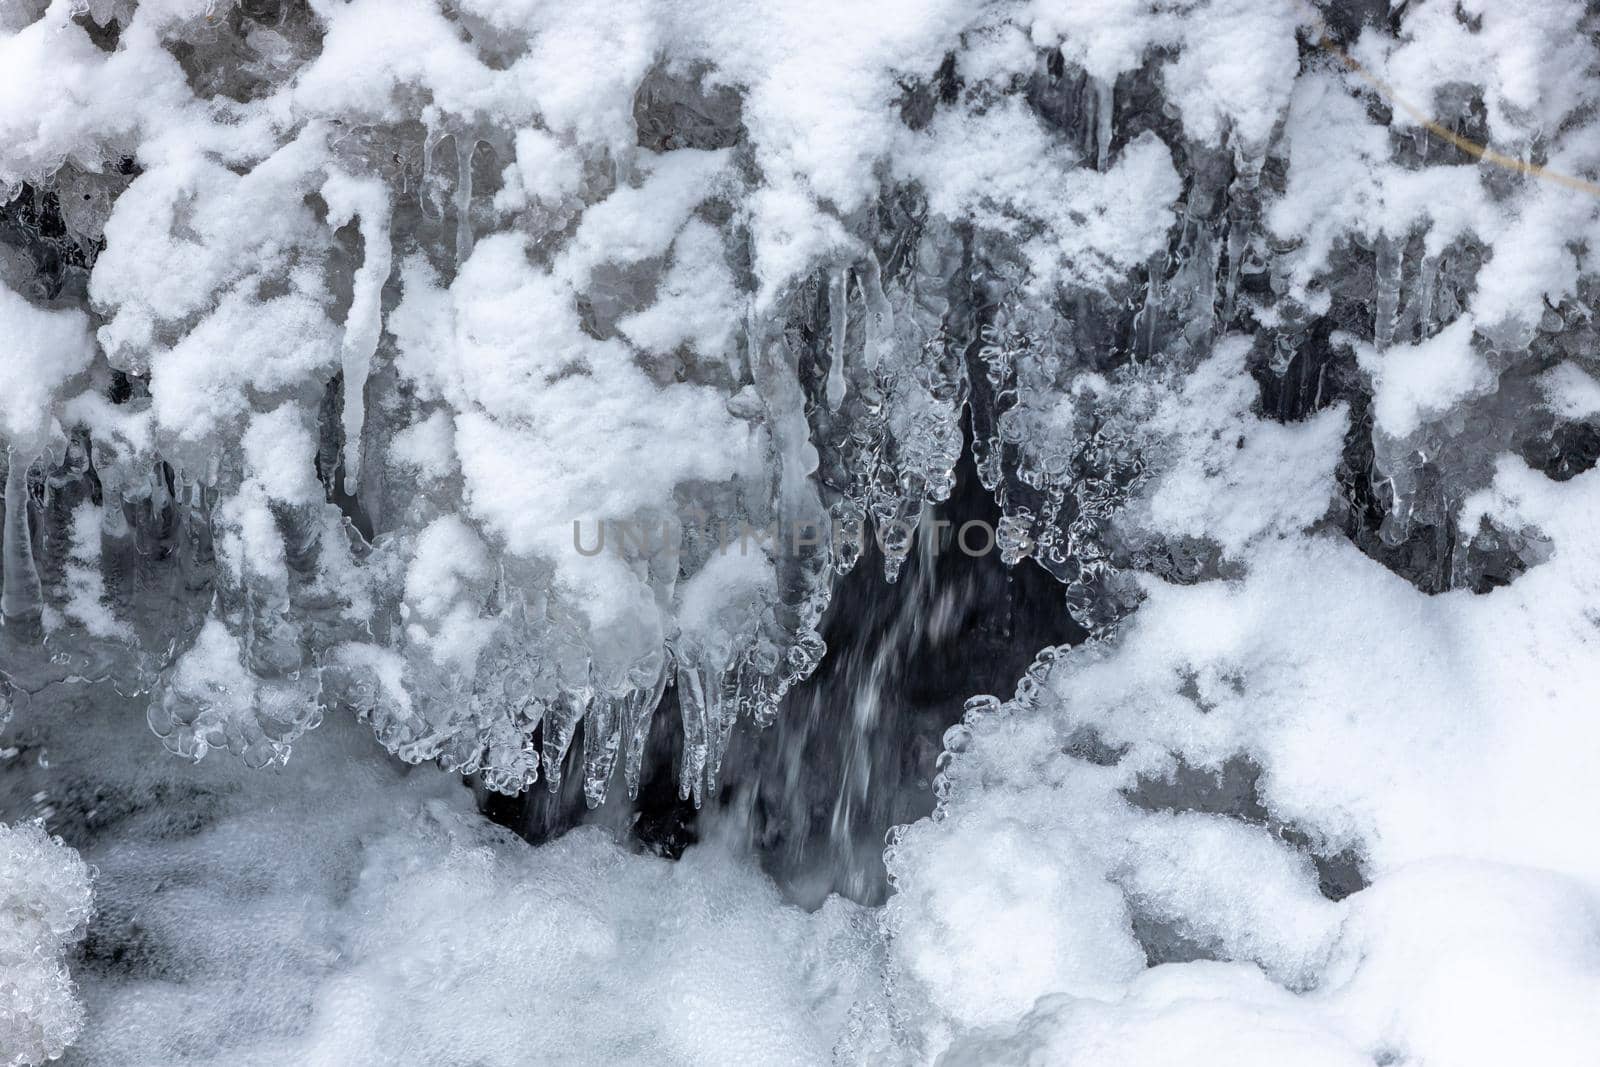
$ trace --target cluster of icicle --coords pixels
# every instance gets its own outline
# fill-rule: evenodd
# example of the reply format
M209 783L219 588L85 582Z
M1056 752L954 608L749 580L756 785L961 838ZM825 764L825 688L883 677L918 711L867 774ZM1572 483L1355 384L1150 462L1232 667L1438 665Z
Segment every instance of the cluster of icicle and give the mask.
M812 673L825 651L817 629L832 586L829 541L773 554L774 592L752 624L713 647L698 634L672 633L642 656L622 663L587 630L580 608L552 589L539 561L504 553L484 573L463 576L451 607L493 634L468 664L431 655L433 632L461 622L417 607L435 591L408 584L405 574L430 526L472 526L459 494L432 488L386 454L396 434L422 420L407 381L374 360L382 343L382 290L391 273L391 228L448 231L458 267L472 252L472 155L483 145L507 147L487 134L427 132L410 166L389 131L357 130L334 147L340 168L321 188L329 240L315 252L329 262L344 254L332 233L349 225L361 238L344 265L351 291L341 328L341 372L330 382L292 381L273 395L252 394L257 412L277 400L293 429L315 433L320 500L283 498L252 477L237 442L150 430L153 400L145 383L149 365L136 346L97 352L87 417L41 449L7 448L0 677L7 705L79 683L107 684L149 699L148 720L172 752L192 759L223 749L258 767L286 760L296 739L334 711L355 712L398 757L479 776L489 789L515 794L543 778L556 791L581 723L583 792L591 806L602 802L620 760L630 793L637 792L646 737L666 687L676 684L683 731L681 792L698 803L717 779L721 755L738 715L769 722L788 687ZM740 340L749 377L739 399L753 395L769 441L767 486L708 486L688 503L699 514L737 514L747 530L824 530L827 518L810 471L815 465L789 338L754 323ZM681 541L658 559L631 560L670 611L679 575L701 571L719 546L680 522ZM436 164L441 142L457 146L447 175ZM12 204L44 202L43 190L24 187ZM102 232L72 229L73 239L92 247Z
M1438 486L1484 484L1484 473L1452 469L1495 453L1482 434L1566 472L1594 433L1536 403L1537 376L1594 335L1582 298L1548 310L1496 388L1406 436L1374 430L1360 350L1424 344L1461 319L1483 256L1470 239L1427 243L1422 219L1405 240L1353 218L1317 261L1266 223L1306 168L1282 115L1271 139L1200 138L1160 106L1163 52L1107 81L1041 50L1036 69L963 87L959 50L930 82L907 89L904 126L917 132L950 108L975 119L1017 107L1062 144L1069 167L1106 176L1136 141L1182 182L1177 202L1137 206L1173 215L1165 246L1134 269L1041 280L1024 245L1029 225L983 225L936 212L918 181L887 174L876 201L834 222L847 235L780 284L751 274L753 239L739 208L763 189L736 91L691 64L658 64L636 88L637 160L553 136L529 119L450 113L394 90L382 114L310 119L265 153L250 103L279 90L322 46L314 16L290 5L241 4L182 51L189 88L209 97L218 156L185 163L175 193L108 158L97 170L77 159L5 197L4 240L32 251L42 306L87 309L100 329L86 390L61 410L64 433L37 447L11 443L5 493L2 679L8 701L83 681L149 694L151 726L183 756L226 748L254 764L274 763L327 712L354 711L396 755L478 775L489 789L514 793L541 779L557 789L581 724L584 795L599 804L620 761L629 790L637 790L646 737L667 687L675 685L684 740L679 789L698 802L716 781L723 749L740 714L765 722L825 653L818 627L834 581L876 541L893 582L929 509L948 498L966 435L1001 515L994 546L1009 565L1031 558L1065 584L1067 610L1091 632L1105 632L1138 601L1137 572L1190 582L1226 571L1217 545L1151 533L1125 518L1169 448L1148 420L1225 331L1252 335L1264 414L1287 421L1344 402L1355 419L1341 476L1349 535L1419 585L1443 588L1511 578L1539 549L1525 530L1424 546L1417 530L1447 531L1459 502ZM587 214L613 194L639 192L678 150L728 160L685 212L718 245L744 313L724 358L683 348L651 374L722 390L730 415L759 428L757 472L673 484L672 552L626 559L660 619L625 635L597 634L540 554L512 551L453 477L418 473L418 434L456 414L403 373L394 318L405 260L444 291L488 243L514 230L541 270L582 239ZM214 324L243 306L251 329L337 358L285 354L284 380L244 372L209 431L187 436L151 392L151 350L225 349L234 339ZM698 628L681 623L687 587L710 570L720 546L689 515L824 534L771 553L769 581L755 608ZM601 250L577 301L590 338L614 340L622 317L668 287L665 251ZM312 494L268 487L241 457L241 420L266 414L317 442ZM582 171L575 187L546 200L518 192L509 176L554 154ZM464 15L489 87L514 56ZM168 293L159 256L202 258L198 282ZM464 629L478 635L466 661L437 653ZM1326 278L1371 279L1313 295ZM407 576L428 552L449 565ZM224 103L209 77L237 77ZM154 237L139 226L148 217L170 220ZM1396 159L1402 177L1431 161Z
M579 724L583 723L582 769L586 798L601 802L620 756L630 791L637 791L645 738L666 686L676 684L684 736L682 791L698 800L716 779L721 753L738 714L769 722L787 688L813 671L824 652L817 628L829 596L831 573L827 544L777 559L778 597L742 645L715 655L674 638L615 677L601 677L582 625L526 564L508 556L495 563L491 580L459 595L480 620L492 620L494 637L469 666L439 663L419 639L403 573L420 531L402 527L367 540L335 503L251 499L257 492L224 457L197 471L154 453L129 456L78 428L62 447L33 456L10 448L6 488L1 681L8 704L74 684L103 683L149 699L148 721L170 750L191 759L224 748L255 767L285 760L294 741L336 708L361 715L390 750L413 763L428 760L481 779L490 788L515 794L543 776L554 791ZM777 487L761 528L789 514L819 530L825 522L815 488L803 474L791 474ZM778 394L775 409L802 412L792 368L785 379L781 346L755 370ZM325 405L324 436L334 437L340 398L334 389ZM134 395L120 404L135 412L150 400ZM685 545L685 567L707 559ZM787 427L804 444L804 426Z

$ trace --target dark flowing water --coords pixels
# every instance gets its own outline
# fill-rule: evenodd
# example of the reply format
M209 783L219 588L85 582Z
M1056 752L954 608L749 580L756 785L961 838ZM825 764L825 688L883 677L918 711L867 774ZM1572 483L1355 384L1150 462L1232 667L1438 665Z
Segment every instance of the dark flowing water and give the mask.
M608 824L645 847L673 857L705 833L742 834L789 896L811 906L833 891L865 903L880 903L888 892L881 852L888 828L923 817L933 809L932 778L944 731L960 719L966 699L976 693L1008 694L1041 647L1080 642L1084 636L1065 611L1062 586L1030 561L1008 570L996 551L969 556L956 542L956 531L969 519L995 526L999 513L978 480L969 453L960 462L956 487L949 501L931 510L898 583L885 582L880 552L871 542L856 568L839 580L823 628L829 651L815 675L788 694L776 723L764 730L742 720L728 746L719 795L700 810L677 796L675 763L681 743L675 692L669 689L656 715L639 797L631 802L620 788L593 813L583 805L574 743L562 789L553 795L541 784L515 798L482 793L484 811L536 843L587 821ZM981 551L984 537L974 530L967 547Z

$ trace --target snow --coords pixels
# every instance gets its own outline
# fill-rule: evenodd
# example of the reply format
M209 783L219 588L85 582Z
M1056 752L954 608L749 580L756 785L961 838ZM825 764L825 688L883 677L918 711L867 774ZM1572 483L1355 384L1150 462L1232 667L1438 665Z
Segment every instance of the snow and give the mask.
M1123 1002L1130 989L1097 990L1094 980L1128 982L1128 966L1098 939L1127 935L1129 920L1099 901L1120 886L1136 913L1181 926L1223 960L1251 961L1291 988L1312 989L1294 1011L1311 1030L1331 1030L1370 1055L1388 1049L1424 1062L1502 1063L1516 1034L1538 1034L1541 1062L1582 1064L1600 1036L1591 1019L1562 1006L1592 994L1600 866L1572 845L1598 796L1582 768L1600 754L1600 733L1586 709L1600 660L1588 616L1600 569L1587 529L1600 515L1600 484L1591 473L1559 486L1508 460L1496 475L1496 498L1474 508L1506 524L1538 524L1556 543L1552 559L1488 598L1462 591L1428 598L1326 534L1258 545L1243 580L1187 587L1147 584L1149 598L1112 647L1084 648L1060 659L1039 702L975 718L946 771L940 820L909 828L892 847L891 870L903 890L888 905L893 957L908 980L907 1000L925 996L950 1028L989 1024L1044 995L1070 994L1069 1018L1087 1001ZM1144 779L1170 779L1177 762L1217 774L1238 757L1260 768L1249 802L1213 815L1175 815L1128 804ZM1030 960L1063 953L1098 962L1089 982L1043 966L1010 965L1004 984L952 982L953 964L930 947L985 944L1010 906ZM1319 896L1305 849L1356 854L1369 886L1335 904ZM1072 905L1039 895L1041 869L1084 872ZM1069 739L1088 731L1117 758L1104 767L1073 755ZM1294 827L1310 846L1277 843L1271 825ZM1027 825L1027 850L1000 845ZM1517 976L1541 970L1551 976L1519 989ZM1067 1025L1038 1019L1024 1031Z
M241 289L225 292L214 311L154 366L150 384L158 425L193 443L206 440L229 424L243 419L256 403L288 395L310 376L334 368L339 351L339 335L322 311L311 299L292 295L257 301Z
M573 522L659 520L671 511L673 485L693 480L721 480L747 473L756 443L751 427L727 413L724 398L711 388L687 383L657 385L634 363L622 341L598 341L580 327L569 283L530 264L522 240L500 234L480 241L447 295L439 292L419 263L404 268L405 299L391 323L400 341L399 366L425 390L455 406L454 439L469 507L485 528L517 555L539 557L555 568L557 582L598 628L638 607L637 580L614 553L586 558L572 551ZM637 239L663 252L681 220ZM571 270L581 270L582 232L578 249ZM539 335L527 331L530 320L540 323Z
M69 598L63 608L64 614L96 637L111 637L134 641L133 631L126 623L116 618L107 601L104 578L100 564L102 552L101 533L104 520L102 508L86 500L73 512L70 530L70 554L66 577Z
M1581 74L1595 59L1595 46L1587 37L1573 32L1584 16L1584 6L1574 0L1561 0L1533 5L1502 5L1482 0L1473 0L1460 6L1466 17L1481 21L1481 28L1473 29L1446 4L1424 3L1408 17L1399 42L1387 43L1369 31L1354 54L1358 60L1370 63L1402 99L1428 110L1440 89L1451 83L1482 84L1491 137L1497 145L1520 146L1536 133L1553 131L1567 113L1594 100L1594 86ZM1414 125L1416 118L1403 111L1395 117L1399 125Z
M1146 49L1168 34L1171 4L1153 5L1136 0L1098 0L1092 3L1073 3L1068 0L1036 0L1028 11L1033 43L1041 47L1058 46L1066 58L1100 81L1107 82L1139 66Z
M1181 109L1184 126L1191 137L1210 143L1221 143L1230 132L1248 152L1257 152L1267 144L1290 96L1300 67L1295 29L1304 17L1304 9L1295 4L1263 5L1247 0L1214 0L1202 11L1188 16L1184 46L1177 60L1163 70L1166 88Z
M1600 413L1600 382L1575 363L1564 362L1548 370L1539 380L1540 389L1553 410L1564 418L1577 419L1586 418Z
M981 22L985 7L954 0L888 0L865 9L850 0L825 0L802 7L779 5L763 9L730 5L722 10L686 4L676 13L688 23L680 32L717 58L722 78L747 86L743 116L753 132L757 161L773 185L782 188L792 179L800 182L808 195L846 214L860 207L875 190L871 167L895 133L897 118L893 105L897 74L919 74L937 68L951 38L972 22Z
M529 1049L560 1040L563 1055L582 1062L707 1063L735 1056L763 1063L809 1064L825 1060L845 1006L834 983L849 988L865 979L852 957L830 958L833 951L854 949L866 930L850 906L836 902L814 917L783 906L759 875L708 847L678 863L627 856L598 831L579 831L537 855L454 814L424 810L414 822L368 846L350 907L365 920L342 940L349 966L325 984L303 1041L308 1062L382 1063L412 1056L439 1063L470 1047L477 1063L523 1063ZM447 912L473 916L469 923L439 923ZM443 985L466 999L441 1000L434 992Z
M1014 1027L997 1027L977 1032L952 1046L939 1060L957 1067L1047 1062L1072 1067L1113 1063L1141 1067L1170 1064L1175 1050L1183 1049L1184 1062L1201 1067L1273 1067L1289 1063L1311 1067L1355 1067L1373 1062L1370 1057L1300 1011L1293 998L1251 968L1200 961L1151 969L1132 984L1126 995L1115 1000L1078 999L1059 995L1046 997Z
M719 191L719 180L729 161L729 151L680 150L664 157L638 187L621 187L586 213L558 265L558 272L565 282L580 290L586 286L595 267L602 263L623 266L662 256L687 223L693 208Z
M1171 208L1182 189L1167 148L1154 137L1144 135L1125 148L1105 174L1073 167L1073 153L1051 137L1041 123L1016 101L972 117L955 112L940 116L925 134L910 136L901 163L903 176L926 187L931 208L953 221L964 220L1018 239L1039 289L1064 282L1093 286L1119 277L1163 248L1173 220Z
M95 172L119 149L132 149L141 138L168 124L192 102L176 62L160 48L136 47L105 55L71 19L74 5L63 0L53 0L40 19L0 38L0 69L9 72L0 87L0 136L7 147L0 169L0 188L14 181L43 177L69 160Z
M1337 1012L1385 1046L1404 1050L1415 1059L1483 1067L1522 1056L1541 1063L1574 1065L1591 1061L1600 1049L1600 1037L1587 1006L1600 989L1600 915L1592 888L1549 871L1481 862L1435 861L1409 866L1355 898L1329 977L1328 997Z
M556 203L580 192L582 177L581 170L571 152L554 136L545 130L529 129L518 131L515 142L516 183L507 182L508 186L519 186L526 198Z
M705 567L685 583L680 590L678 622L692 648L695 659L728 666L759 622L762 609L776 599L775 582L767 551L755 537L733 539L730 532L726 545L715 552ZM779 543L770 550L781 555L785 548Z
M441 516L420 533L406 573L406 602L416 612L417 620L408 624L408 635L428 646L435 661L454 662L463 669L470 669L492 633L491 623L479 617L479 606L468 593L481 591L490 579L491 561L484 545L471 528L455 516ZM437 629L431 636L423 627L425 621Z
M1333 469L1347 422L1344 411L1332 406L1298 425L1287 426L1251 415L1257 387L1244 368L1250 342L1235 336L1220 340L1213 355L1186 378L1181 392L1168 398L1150 424L1171 436L1176 448L1150 493L1147 514L1134 519L1166 534L1213 538L1231 558L1244 558L1248 548L1264 536L1282 537L1310 527L1327 513L1335 490Z
M482 63L468 42L462 39L432 0L357 0L346 5L328 5L328 27L319 58L295 80L294 103L308 114L397 120L414 107L413 94L421 93L442 111L459 115L481 110L492 111L513 99L496 91L504 79Z
M431 479L444 479L455 467L453 432L450 417L442 410L436 410L426 418L397 432L391 442L389 458L397 464L413 468Z
M730 357L734 345L737 321L729 312L738 305L739 296L718 235L712 227L695 219L685 223L672 245L672 263L662 279L655 303L618 321L618 330L640 348L659 353L672 353L681 345L687 345L698 355L709 360Z
M1342 34L1365 77L1315 45L1316 11L1257 0L829 0L797 5L671 0L313 0L309 5L23 0L0 11L0 443L9 448L0 683L0 1062L115 1064L913 1063L1591 1065L1600 1061L1600 857L1587 847L1600 790L1596 422L1597 47L1584 3L1413 0ZM853 558L844 544L796 545L797 525L870 514L875 531L967 519L956 459L969 431L1010 564L1047 567L1088 639L1042 653L1011 701L977 698L946 736L933 813L890 834L888 904L789 905L756 857L789 829L755 820L762 735L728 743L734 717L771 718L821 655L823 610ZM676 861L649 852L626 804L536 848L484 819L466 785L511 794L581 763L585 801L600 804L619 752L635 787L654 706L676 684L679 786L702 838ZM839 723L823 752L861 765L878 707L818 708L803 728ZM822 768L804 747L780 754L796 811ZM1026 647L998 593L971 617ZM880 654L845 617L848 664ZM775 544L712 541L740 527L779 531ZM1504 156L1462 154L1441 128Z
M81 938L92 911L91 872L79 855L36 823L0 824L0 1058L7 1067L41 1064L56 1057L77 1038L83 1027L84 1011L65 966L65 958Z
M23 296L0 283L0 334L7 338L0 347L0 370L7 382L4 399L0 401L0 436L19 449L36 448L43 444L60 402L59 392L75 376L87 369L94 355L84 314L75 310L46 310L29 303Z
M290 405L283 405L269 411L253 414L240 443L246 468L267 495L276 500L302 504L320 501L323 495L315 477L314 459L316 444L314 433L299 409Z
M364 393L382 328L382 290L392 270L392 253L389 229L390 209L387 190L375 179L359 180L336 174L320 190L329 208L329 223L336 228L358 219L363 246L363 261L355 279L342 347L344 406L342 424L345 442L345 478L352 484L358 484L361 468L361 444L364 421Z
M1254 152L1264 146L1286 102L1299 68L1295 32L1304 15L1295 5L1262 5L1243 0L1214 0L1192 4L1177 0L1143 3L1132 0L1034 0L1024 8L1034 45L1058 48L1066 60L1103 85L1113 85L1119 76L1136 70L1159 48L1178 50L1178 59L1163 66L1163 78L1189 135L1205 143L1221 143L1229 130Z
M1474 340L1473 320L1463 318L1429 339L1415 345L1393 348L1380 355L1364 352L1363 364L1374 374L1374 404L1377 423L1384 432L1396 437L1407 437L1416 431L1426 418L1446 412L1467 397L1488 391L1495 383L1495 374Z

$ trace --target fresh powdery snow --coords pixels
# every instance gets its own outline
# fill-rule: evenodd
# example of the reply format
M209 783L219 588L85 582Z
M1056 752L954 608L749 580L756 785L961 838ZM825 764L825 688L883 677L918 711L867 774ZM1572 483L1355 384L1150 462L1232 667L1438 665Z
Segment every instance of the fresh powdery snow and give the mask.
M0 1066L702 1064L1467 1067L1600 1065L1600 494L1600 3L1561 0L0 0Z

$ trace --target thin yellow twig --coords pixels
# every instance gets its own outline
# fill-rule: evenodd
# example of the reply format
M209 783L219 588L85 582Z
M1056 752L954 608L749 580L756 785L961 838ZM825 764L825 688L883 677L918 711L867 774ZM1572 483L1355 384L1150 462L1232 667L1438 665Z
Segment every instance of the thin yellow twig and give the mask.
M1339 59L1346 67L1374 88L1378 93L1434 134L1476 159L1595 196L1600 197L1600 185L1589 181L1506 155L1464 137L1434 120L1428 114L1396 92L1394 88L1376 76L1332 41L1320 12L1306 0L1300 1L1310 14L1318 47Z

